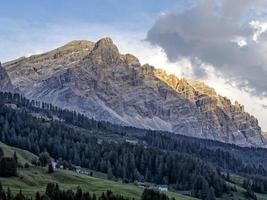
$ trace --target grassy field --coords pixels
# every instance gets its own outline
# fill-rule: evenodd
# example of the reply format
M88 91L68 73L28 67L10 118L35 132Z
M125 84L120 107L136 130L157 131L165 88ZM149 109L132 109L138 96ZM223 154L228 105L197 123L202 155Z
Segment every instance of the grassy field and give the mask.
M65 170L58 170L52 174L48 174L46 169L38 168L34 168L32 167L28 169L19 169L18 177L6 178L1 178L0 176L0 181L5 188L9 187L13 191L11 192L18 193L21 189L25 195L34 197L34 196L37 191L41 192L45 192L46 185L49 183L58 183L61 189L75 189L79 186L84 190L99 195L103 192L110 190L115 193L122 195L126 197L134 198L138 200L142 196L143 189L131 184L118 183L113 181L107 180L106 174L101 173L93 171L94 177L78 174L76 172ZM37 156L27 151L17 148L6 145L0 142L0 147L4 151L4 155L8 157L12 157L16 151L19 163L23 164L30 163L33 158L38 158ZM231 183L229 182L228 184L236 187L237 191L230 195L225 195L219 199L221 200L244 200L248 199L244 196L245 190L242 186L243 180L244 178L235 174L231 174ZM167 195L172 198L173 197L177 200L193 200L194 198L189 197L181 195L171 192L166 192ZM263 194L256 194L258 200L267 200L267 195Z
M129 184L124 184L106 180L106 175L98 172L93 171L94 177L78 174L74 172L65 170L61 170L57 171L52 174L48 174L46 169L38 168L34 168L32 167L28 169L19 169L18 177L6 178L1 178L0 176L0 181L5 188L9 187L13 191L11 192L18 193L21 189L25 195L30 196L34 196L37 191L44 192L47 184L50 183L58 183L61 189L75 189L79 186L85 191L91 192L99 195L103 192L110 190L117 194L120 194L131 198L140 199L143 190L135 185ZM4 151L4 156L8 157L12 157L15 151L18 158L18 162L22 164L30 163L33 158L38 158L37 156L27 151L18 148L12 147L0 142L0 148ZM190 200L195 198L188 197L171 192L166 193L169 197L173 197L178 200Z
M247 199L244 194L246 191L242 186L242 185L244 178L235 174L231 174L231 179L232 183L229 182L228 184L232 186L235 186L237 190L238 191L232 194L234 195L225 195L221 198L219 199L224 200L247 200ZM258 200L267 200L267 195L265 194L261 194L255 193L257 197Z
M52 182L59 184L60 188L65 189L76 189L78 185L85 191L96 193L98 195L107 190L110 190L117 194L120 194L131 198L140 199L143 190L135 185L129 184L122 184L115 182L90 176L82 175L76 173L71 171L63 170L57 171L52 174L48 174L45 169L36 169L32 168L30 169L24 169L19 171L19 176L11 178L0 178L0 181L5 188L10 187L13 192L16 193L22 190L25 195L32 196L38 191L44 192L47 184ZM170 192L165 193L170 197L173 197L177 200L190 200L195 198L189 197Z
M13 157L15 151L18 158L18 162L22 164L23 164L27 163L31 165L31 160L34 158L38 158L37 156L33 154L28 151L13 147L7 145L1 142L0 143L0 147L3 151L4 152L4 156L9 157Z
M30 169L19 169L18 177L6 178L1 178L0 176L0 181L5 188L10 187L13 193L18 193L21 189L25 195L30 196L34 196L37 191L44 192L47 184L50 183L58 183L61 189L75 189L79 186L84 190L99 195L103 192L110 190L116 194L120 194L126 197L134 198L139 200L143 191L142 189L132 184L117 183L113 181L107 180L107 175L102 173L93 171L94 177L78 174L76 172L65 170L58 170L52 174L48 174L46 169L39 168L35 168L31 167ZM30 163L33 158L38 158L37 156L27 151L17 148L6 145L0 142L0 147L4 151L4 155L8 157L12 157L16 151L19 163L23 164L28 163L31 165ZM230 195L225 195L219 199L221 200L244 200L248 199L244 196L245 190L242 186L243 180L244 178L235 174L231 174L231 183L229 182L228 184L236 187L237 191ZM171 192L166 193L169 197L173 197L177 200L192 200L196 198L194 198L181 195ZM256 194L258 200L267 200L267 195L263 194Z

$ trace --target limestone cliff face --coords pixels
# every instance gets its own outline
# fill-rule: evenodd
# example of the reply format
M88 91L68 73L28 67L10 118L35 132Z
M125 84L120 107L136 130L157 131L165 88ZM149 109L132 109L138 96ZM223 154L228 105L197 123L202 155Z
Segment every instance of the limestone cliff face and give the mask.
M196 104L201 113L205 115L205 120L212 122L211 127L207 126L202 128L206 133L210 131L210 134L217 132L221 138L225 138L222 140L228 141L235 144L237 140L242 146L243 137L247 138L251 138L251 142L256 144L262 140L264 143L264 139L260 136L257 140L254 136L256 135L260 135L261 129L258 125L258 120L254 117L248 113L244 111L244 107L237 102L236 101L233 105L230 100L225 97L218 95L213 88L208 87L204 82L192 80L180 79L172 75L167 75L165 71L159 70L155 70L154 74L160 79L165 82L175 90L181 95L192 102ZM216 130L209 131L213 129Z
M9 91L12 92L13 90L13 86L7 73L5 69L2 66L0 61L0 91L5 91L5 92Z
M109 37L95 43L84 41L74 41L62 47L47 53L5 63L4 66L9 74L14 85L27 97L49 102L68 109L76 110L96 119L124 125L153 129L170 131L175 133L217 140L232 143L243 146L265 146L265 140L261 134L261 130L256 119L245 112L243 107L238 104L232 105L229 99L216 94L213 89L198 81L179 79L173 75L168 75L163 71L148 65L141 66L137 58L130 54L122 55Z

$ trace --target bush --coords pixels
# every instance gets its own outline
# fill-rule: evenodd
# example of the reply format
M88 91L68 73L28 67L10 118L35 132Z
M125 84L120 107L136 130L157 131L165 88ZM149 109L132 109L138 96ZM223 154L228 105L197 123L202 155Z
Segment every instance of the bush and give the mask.
M24 166L24 168L29 168L31 166L27 163L25 163Z

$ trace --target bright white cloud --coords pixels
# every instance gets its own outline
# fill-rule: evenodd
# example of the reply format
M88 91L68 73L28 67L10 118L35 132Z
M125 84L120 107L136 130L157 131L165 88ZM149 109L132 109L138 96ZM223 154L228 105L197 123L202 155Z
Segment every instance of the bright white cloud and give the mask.
M245 38L241 37L237 37L233 40L232 41L232 42L237 44L239 47L243 47L247 45L248 44Z
M252 41L258 42L260 36L265 32L266 32L267 28L267 22L261 22L257 20L258 21L254 21L254 20L249 23L249 24L255 31L252 38L254 40Z

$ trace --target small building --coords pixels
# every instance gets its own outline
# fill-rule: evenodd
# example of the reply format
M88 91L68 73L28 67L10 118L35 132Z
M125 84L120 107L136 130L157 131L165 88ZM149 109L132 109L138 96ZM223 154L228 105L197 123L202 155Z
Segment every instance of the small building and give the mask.
M158 185L158 190L161 191L168 191L168 185Z
M89 175L91 173L89 171L85 169L81 169L80 172L80 173L85 175Z
M163 191L168 191L168 185L158 185L151 183L145 182L141 182L135 181L135 184L139 187L145 189L155 190L165 192Z
M78 173L82 172L81 171L81 167L79 166L74 166L74 170Z
M52 162L52 166L54 170L57 168L57 163L56 162Z
M150 189L155 186L153 185L155 184L152 184L144 182L135 182L135 184L141 188L145 188Z
M146 186L147 185L143 182L140 182L136 181L135 183L138 187L145 188Z

